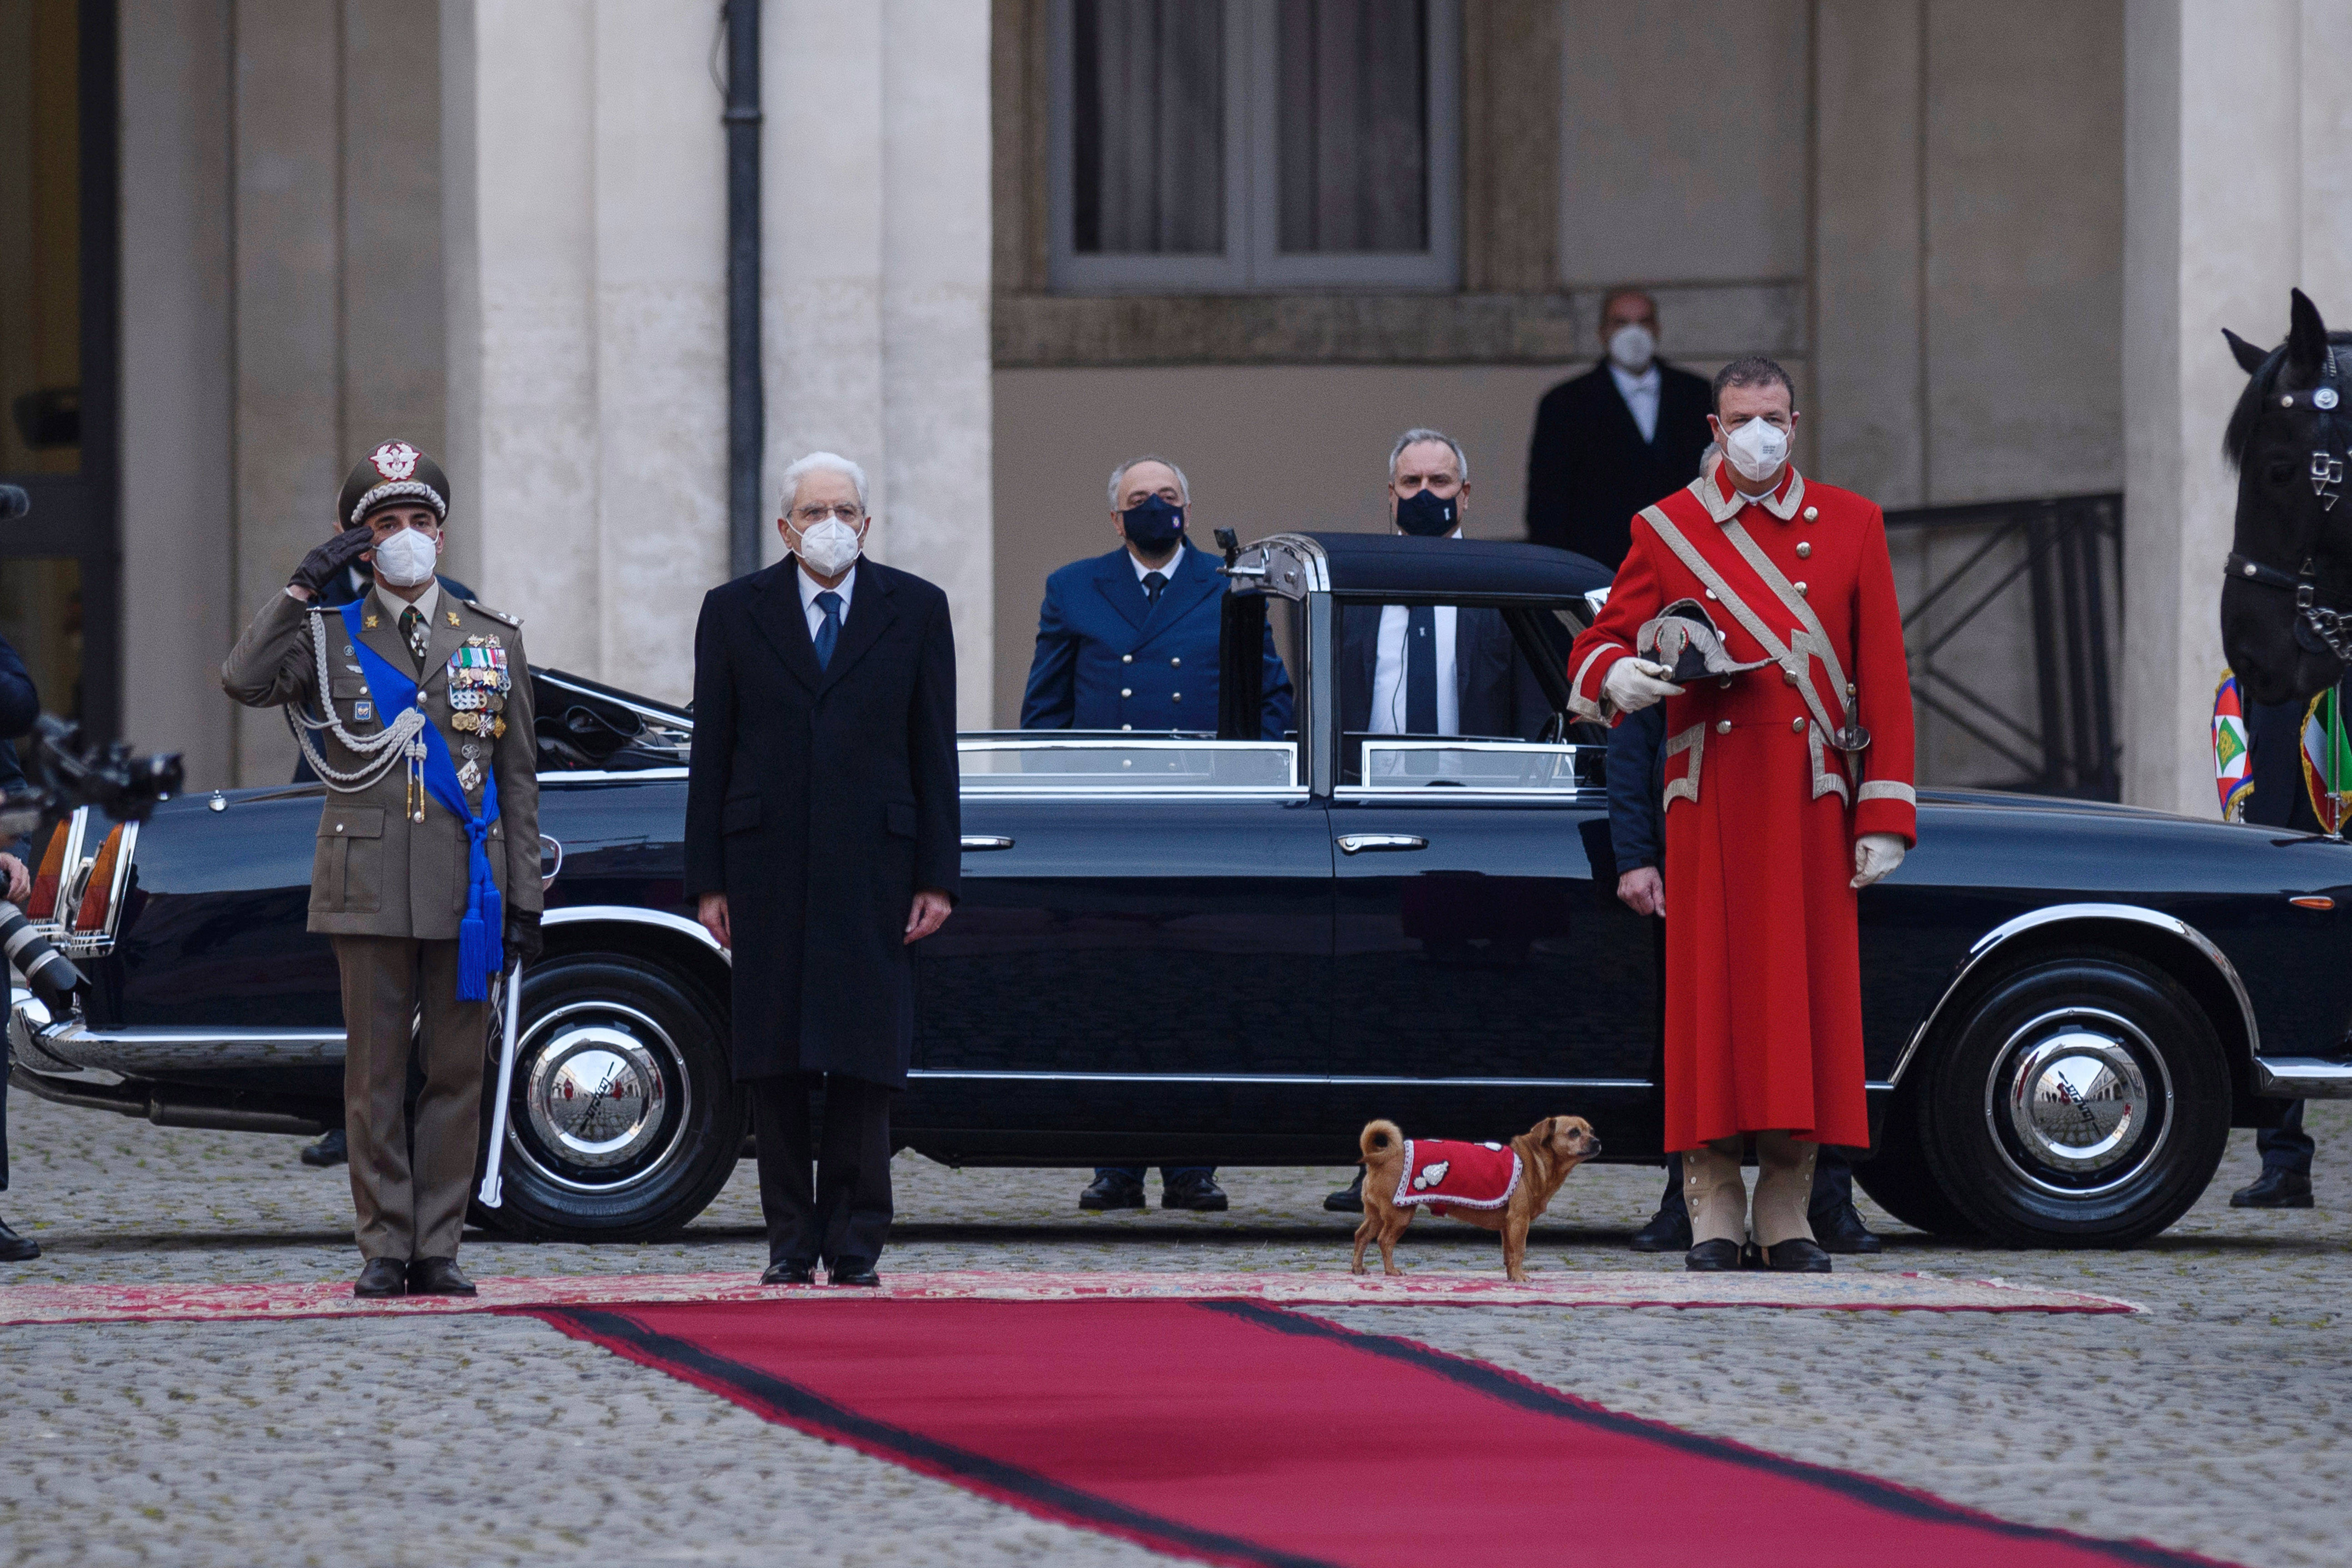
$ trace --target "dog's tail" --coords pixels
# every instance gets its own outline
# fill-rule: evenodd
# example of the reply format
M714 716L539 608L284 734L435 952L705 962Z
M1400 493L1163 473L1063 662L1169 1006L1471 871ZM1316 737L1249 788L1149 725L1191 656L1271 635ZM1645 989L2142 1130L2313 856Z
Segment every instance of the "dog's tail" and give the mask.
M1385 1119L1376 1119L1367 1124L1360 1134L1360 1146L1362 1156L1366 1159L1401 1147L1402 1141L1401 1129L1392 1121Z

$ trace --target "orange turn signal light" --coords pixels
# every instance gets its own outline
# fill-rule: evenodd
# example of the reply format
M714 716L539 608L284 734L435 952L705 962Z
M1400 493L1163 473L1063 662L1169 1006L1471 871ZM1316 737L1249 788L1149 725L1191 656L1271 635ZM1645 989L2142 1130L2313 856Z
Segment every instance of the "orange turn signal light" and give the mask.
M108 835L93 865L72 928L77 933L101 932L106 929L112 896L117 863L121 853L124 830L121 825L117 825Z
M55 916L63 869L63 860L69 824L61 820L53 830L40 861L26 910L28 919L46 921Z
M2322 911L2332 910L2335 907L2334 899L2325 896L2311 895L2291 897L2289 900L2294 907Z

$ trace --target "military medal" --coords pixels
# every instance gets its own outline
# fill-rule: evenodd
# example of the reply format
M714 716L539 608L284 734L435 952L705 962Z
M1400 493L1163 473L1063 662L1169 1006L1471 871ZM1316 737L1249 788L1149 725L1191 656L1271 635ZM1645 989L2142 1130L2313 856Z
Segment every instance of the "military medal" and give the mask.
M461 626L461 622L459 616L453 609L446 613L448 624L452 627Z
M371 607L364 615L362 625L364 630L372 630L378 629L380 626L380 616Z

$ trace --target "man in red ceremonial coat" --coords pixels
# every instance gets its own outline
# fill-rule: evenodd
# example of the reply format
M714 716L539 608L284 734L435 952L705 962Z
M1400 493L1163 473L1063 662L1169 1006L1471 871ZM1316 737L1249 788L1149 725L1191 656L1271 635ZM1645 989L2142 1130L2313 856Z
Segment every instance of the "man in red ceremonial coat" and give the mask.
M1856 892L1895 869L1916 837L1912 714L1900 619L1879 508L1860 495L1806 480L1787 460L1795 416L1791 382L1777 363L1750 357L1733 362L1716 377L1714 432L1725 457L1691 485L1641 512L1605 608L1570 654L1575 710L1602 722L1664 700L1666 885L1665 1148L1683 1153L1694 1270L1741 1268L1743 1234L1751 1230L1764 1266L1784 1271L1829 1271L1806 1218L1815 1145L1867 1145L1856 936ZM1740 1162L1752 1133L1760 1169L1751 1223Z

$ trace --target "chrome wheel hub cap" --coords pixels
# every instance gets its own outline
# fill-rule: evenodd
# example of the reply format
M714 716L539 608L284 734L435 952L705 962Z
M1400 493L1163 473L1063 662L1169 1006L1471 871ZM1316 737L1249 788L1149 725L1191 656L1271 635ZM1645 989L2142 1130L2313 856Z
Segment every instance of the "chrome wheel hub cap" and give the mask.
M569 1163L588 1167L606 1167L632 1160L657 1135L666 1108L666 1085L653 1052L641 1039L612 1021L560 1027L535 1058L525 1101L534 1133L544 1146Z
M2044 1015L2016 1032L1998 1058L1987 1086L1986 1115L2005 1159L2027 1180L2049 1192L2087 1196L2128 1180L2165 1140L2172 1090L2161 1055L2139 1029L2117 1014L2080 1008Z

